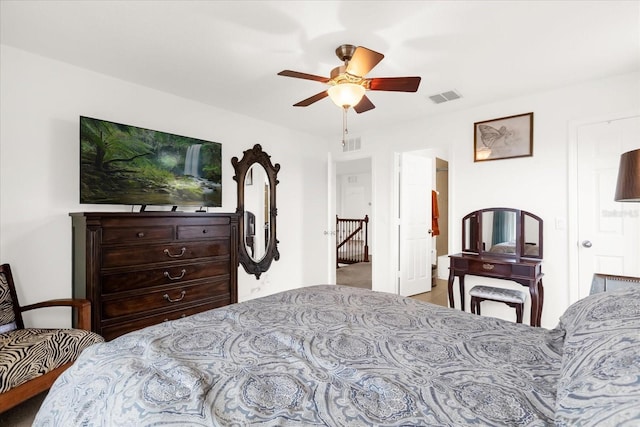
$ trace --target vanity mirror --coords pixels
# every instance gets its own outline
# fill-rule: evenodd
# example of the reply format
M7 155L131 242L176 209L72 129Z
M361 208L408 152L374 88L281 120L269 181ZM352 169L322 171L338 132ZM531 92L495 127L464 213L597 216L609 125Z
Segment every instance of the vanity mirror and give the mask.
M524 258L542 258L542 219L532 213L512 208L488 208L472 212L464 217L462 230L463 242L463 252L517 259Z
M277 174L280 168L279 164L272 165L269 154L262 151L262 147L257 143L253 148L245 151L241 160L236 157L231 159L235 172L234 179L237 183L237 212L239 216L239 251L238 258L247 273L255 275L258 280L261 274L268 270L273 260L279 260L276 232L276 218L277 214L276 197Z

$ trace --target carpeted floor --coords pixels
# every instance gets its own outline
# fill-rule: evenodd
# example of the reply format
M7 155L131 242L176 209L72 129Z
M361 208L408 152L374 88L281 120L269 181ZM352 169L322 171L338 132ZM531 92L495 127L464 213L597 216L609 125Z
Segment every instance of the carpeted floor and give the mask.
M371 285L372 281L371 276L371 262L364 263L364 262L344 266L337 269L336 274L336 283L340 285L346 285L361 288L371 289Z
M371 262L366 263L359 263L343 266L337 269L336 274L336 283L340 285L344 285L367 289L371 289L372 284L371 273ZM431 303L447 307L448 305L447 280L436 279L432 284L432 291L412 296L412 298Z
M13 427L27 427L31 426L36 414L48 392L44 392L1 414L0 415L0 426Z

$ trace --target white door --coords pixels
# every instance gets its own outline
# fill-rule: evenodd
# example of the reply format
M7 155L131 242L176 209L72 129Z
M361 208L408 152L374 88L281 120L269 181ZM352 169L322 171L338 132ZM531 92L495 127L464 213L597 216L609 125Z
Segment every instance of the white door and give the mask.
M400 237L399 250L399 293L403 296L409 296L431 291L431 252L432 248L431 221L432 162L431 158L411 153L403 153L400 159L399 188L399 233Z
M367 201L365 195L365 190L364 186L358 185L352 185L347 182L343 186L342 213L341 218L352 219L364 218L364 217L368 212Z
M615 202L614 198L620 155L629 150L640 148L640 116L587 124L577 128L578 237L578 261L579 281L578 298L583 298L589 294L593 273L599 273L640 277L640 204Z

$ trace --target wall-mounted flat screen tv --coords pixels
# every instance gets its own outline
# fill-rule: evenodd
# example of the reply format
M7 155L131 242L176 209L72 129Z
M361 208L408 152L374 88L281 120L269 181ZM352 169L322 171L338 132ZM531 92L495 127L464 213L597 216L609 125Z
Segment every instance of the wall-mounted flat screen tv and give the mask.
M222 206L221 191L221 144L123 124L81 116L80 121L80 204L108 204L218 207Z

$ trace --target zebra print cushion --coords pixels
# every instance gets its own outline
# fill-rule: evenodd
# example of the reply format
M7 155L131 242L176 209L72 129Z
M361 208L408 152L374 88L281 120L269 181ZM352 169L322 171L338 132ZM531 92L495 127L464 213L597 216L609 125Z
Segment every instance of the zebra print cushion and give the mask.
M15 315L11 296L8 283L4 273L0 273L0 334L16 329L17 327L15 320Z
M102 337L94 333L80 329L20 329L0 334L0 393L3 393L34 378L41 376L67 363L75 360L84 349L95 343L104 341Z

